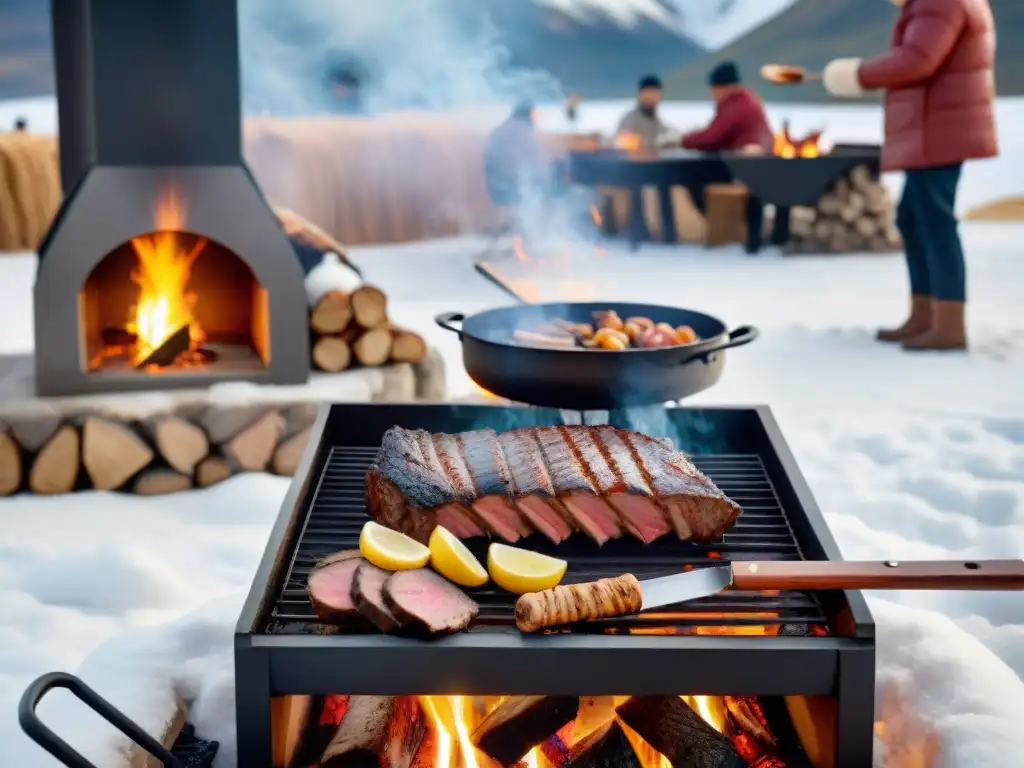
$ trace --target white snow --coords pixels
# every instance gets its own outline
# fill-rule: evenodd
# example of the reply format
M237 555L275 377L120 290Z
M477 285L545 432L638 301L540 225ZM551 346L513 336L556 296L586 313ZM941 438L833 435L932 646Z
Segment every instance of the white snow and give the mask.
M763 331L757 343L729 353L725 374L718 386L693 398L693 404L769 403L847 559L1024 558L1024 305L1019 301L1024 272L1019 246L1024 225L963 225L969 270L971 353L910 355L871 340L872 327L900 319L907 293L903 261L897 256L749 258L735 250L648 246L635 255L610 247L602 258L582 243L545 250L548 292L681 305L708 311L732 325L755 324ZM172 689L190 703L200 734L223 741L222 767L234 765L231 636L236 615L288 483L281 479L252 474L205 491L145 500L95 492L59 498L21 497L0 501L0 736L6 764L29 768L52 763L19 733L13 709L22 689L37 674L53 669L78 670L87 681L155 732L172 711ZM891 723L910 712L942 741L940 768L998 765L1024 750L1024 599L1019 593L900 593L869 596L878 627L880 711ZM478 241L468 239L353 251L367 278L388 290L397 322L421 329L448 360L451 395L468 395L474 388L461 369L457 340L432 324L432 315L445 310L472 312L509 301L469 269ZM1020 103L1000 104L1004 158L971 165L964 175L962 206L1021 191L1024 148L1011 127ZM0 353L22 348L31 320L32 258L0 256L0 306L5 307ZM116 764L118 736L56 693L43 716L102 766ZM827 120L833 140L868 140L879 131L877 110L776 109L793 118L795 130ZM584 105L585 121L600 128L611 126L619 106ZM665 112L681 127L701 119L702 108L671 104Z

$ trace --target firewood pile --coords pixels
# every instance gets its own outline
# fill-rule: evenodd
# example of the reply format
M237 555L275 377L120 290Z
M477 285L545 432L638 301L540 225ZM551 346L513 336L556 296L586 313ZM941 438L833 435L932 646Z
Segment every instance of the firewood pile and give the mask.
M878 177L871 173L867 166L860 165L854 167L847 176L836 181L814 207L794 207L791 211L791 239L783 251L790 254L808 254L866 252L892 252L902 248L901 238L895 226L894 205L891 194Z
M386 295L378 287L362 285L350 293L332 289L319 297L310 312L311 347L312 361L315 368L325 372L336 373L355 366L376 367L389 363L421 363L426 359L428 350L425 341L420 335L397 326L388 320Z

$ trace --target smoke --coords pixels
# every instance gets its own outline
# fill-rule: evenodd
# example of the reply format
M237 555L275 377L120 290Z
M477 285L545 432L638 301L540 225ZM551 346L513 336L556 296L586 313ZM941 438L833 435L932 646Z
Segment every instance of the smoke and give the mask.
M487 12L493 0L304 0L288 3L277 0L245 0L239 4L244 107L248 113L315 114L330 110L325 80L328 69L341 63L363 74L362 98L369 112L411 108L435 110L497 102L509 103L520 100L549 101L561 98L559 84L547 73L509 67L507 51Z

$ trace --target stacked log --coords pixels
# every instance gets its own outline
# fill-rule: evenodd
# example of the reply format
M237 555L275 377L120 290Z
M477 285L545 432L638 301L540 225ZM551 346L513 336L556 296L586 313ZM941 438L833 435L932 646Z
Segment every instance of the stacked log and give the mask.
M864 165L857 165L844 177L835 182L814 207L794 207L791 211L790 242L783 248L786 254L829 254L863 252L886 253L902 249L901 239L895 226L894 205L891 194L877 175Z
M369 285L362 285L350 293L337 290L328 291L318 298L310 311L311 351L313 367L321 371L335 373L354 367L376 367L391 363L422 363L427 357L427 345L420 335L392 324L387 315L387 297L379 288Z

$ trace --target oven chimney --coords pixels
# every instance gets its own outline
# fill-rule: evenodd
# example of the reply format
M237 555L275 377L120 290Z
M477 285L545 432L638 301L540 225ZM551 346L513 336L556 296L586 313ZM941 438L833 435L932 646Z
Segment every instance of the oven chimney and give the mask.
M304 382L309 374L308 325L302 266L243 160L237 0L51 0L58 108L61 175L66 196L41 246L35 293L36 382L39 395L70 395L90 392L206 386L217 381L243 380L279 384ZM145 270L138 238L166 247L176 239L184 255L196 250L187 284L193 337L207 339L209 347L192 356L192 365L134 368L106 347L112 332L139 327L142 297L137 275Z

